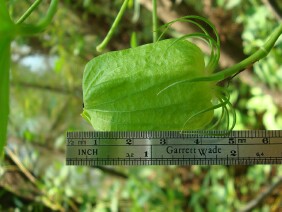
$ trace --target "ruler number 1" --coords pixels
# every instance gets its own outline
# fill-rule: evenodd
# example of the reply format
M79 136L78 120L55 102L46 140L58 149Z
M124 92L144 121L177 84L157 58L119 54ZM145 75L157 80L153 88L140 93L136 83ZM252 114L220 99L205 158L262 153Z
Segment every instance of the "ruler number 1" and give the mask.
M148 158L148 151L146 151L144 153L146 158L147 156Z

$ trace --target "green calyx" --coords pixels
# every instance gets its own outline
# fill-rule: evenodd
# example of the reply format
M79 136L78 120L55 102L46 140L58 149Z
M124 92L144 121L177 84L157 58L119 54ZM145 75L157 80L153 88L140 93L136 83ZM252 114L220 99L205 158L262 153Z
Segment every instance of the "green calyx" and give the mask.
M190 83L183 86L175 86L167 92L162 95L157 95L161 88L181 79L192 79L195 77L206 76L203 53L198 47L190 42L184 40L175 42L177 39L169 39L139 47L120 51L112 52L102 55L90 61L86 66L83 79L83 86L84 110L83 115L92 125L97 130L152 130L195 129L199 128L209 123L213 116L213 111L206 112L192 118L193 115L199 113L207 108L212 107L211 101L214 92L211 87L211 83ZM184 124L189 118L193 124Z

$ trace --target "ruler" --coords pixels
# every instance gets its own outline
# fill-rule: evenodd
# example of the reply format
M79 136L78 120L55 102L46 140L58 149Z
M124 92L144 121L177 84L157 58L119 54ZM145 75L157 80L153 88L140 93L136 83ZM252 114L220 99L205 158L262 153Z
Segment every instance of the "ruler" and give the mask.
M222 131L149 131L127 132L97 132L93 131L87 132L67 132L66 145L66 165L90 166L111 165L243 165L266 164L282 164L282 130L265 131L261 130L252 130L250 131L233 131L229 133Z

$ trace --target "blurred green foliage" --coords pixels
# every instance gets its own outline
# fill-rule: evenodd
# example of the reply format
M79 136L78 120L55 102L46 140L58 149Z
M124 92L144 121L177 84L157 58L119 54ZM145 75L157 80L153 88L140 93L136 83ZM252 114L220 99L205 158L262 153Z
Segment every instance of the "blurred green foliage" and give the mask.
M282 166L251 166L247 167L225 166L201 166L179 167L175 166L129 167L71 167L65 166L65 131L70 130L93 130L80 116L82 109L82 97L81 84L84 65L92 58L98 55L95 49L105 36L123 1L62 0L52 25L43 33L31 38L19 38L12 45L11 93L8 147L13 150L21 162L37 179L35 186L29 181L7 155L4 163L0 167L0 211L42 211L46 210L63 211L236 211L256 196L266 187L282 175ZM235 106L238 119L235 129L282 129L282 108L281 104L282 88L282 38L266 59L261 60L250 69L247 80L239 77L234 78L229 86L232 100ZM241 34L243 50L246 55L256 51L277 24L277 21L267 6L258 0L245 1L241 0L216 0L209 6L232 14L231 21L242 25L242 31L235 32ZM119 28L106 51L121 49L152 42L151 13L137 0L132 0ZM279 211L282 207L281 187L261 205L254 211ZM12 17L18 18L33 1L14 0L10 1ZM189 5L204 16L203 8L205 1L183 0L171 2L176 8L179 3L184 7ZM48 3L44 1L28 21L32 22L42 16L46 10ZM25 195L22 190L30 194Z

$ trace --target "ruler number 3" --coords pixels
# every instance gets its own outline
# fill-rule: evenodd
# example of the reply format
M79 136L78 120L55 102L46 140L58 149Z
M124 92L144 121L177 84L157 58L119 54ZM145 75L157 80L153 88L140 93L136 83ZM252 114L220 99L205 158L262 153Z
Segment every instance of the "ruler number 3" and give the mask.
M167 144L166 143L166 139L165 138L161 138L160 140L160 144L163 145Z

